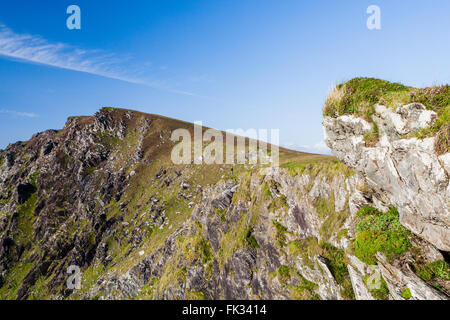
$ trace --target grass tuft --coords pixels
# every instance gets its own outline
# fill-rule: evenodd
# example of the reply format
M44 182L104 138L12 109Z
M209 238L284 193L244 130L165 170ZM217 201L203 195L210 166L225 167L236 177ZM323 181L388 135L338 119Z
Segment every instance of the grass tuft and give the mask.
M363 207L357 212L361 220L356 227L355 254L360 260L370 264L376 264L375 254L378 252L384 253L389 260L391 260L407 251L411 245L408 236L411 232L400 224L398 212L395 207L391 207L388 212L383 213L371 207Z
M450 265L445 261L439 260L426 264L426 266L424 267L419 269L417 273L423 280L427 281L431 281L437 278L441 279L445 281L449 281L450 279Z
M405 299L409 300L412 296L411 292L409 288L407 288L401 292L401 296Z
M373 297L377 300L388 300L389 296L389 289L385 280L380 276L381 284L379 288L377 289L369 289L369 291ZM369 276L366 275L364 278L364 281L367 287L367 281L369 281Z
M333 90L327 99L323 111L324 116L336 117L347 114L354 114L364 118L368 121L371 121L371 117L375 112L374 107L378 102L387 106L396 107L396 104L404 104L408 102L409 98L408 94L412 88L403 85L399 83L392 83L388 81L372 78L355 78L345 83L340 84Z

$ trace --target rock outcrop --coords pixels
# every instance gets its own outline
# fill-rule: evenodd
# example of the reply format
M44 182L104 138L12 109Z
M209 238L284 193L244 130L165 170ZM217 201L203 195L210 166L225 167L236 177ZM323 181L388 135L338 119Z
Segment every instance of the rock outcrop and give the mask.
M323 124L325 139L326 143L337 157L360 174L374 192L379 200L378 207L395 206L399 209L401 223L416 234L422 237L443 251L450 251L450 152L439 156L434 151L435 137L422 139L407 136L418 130L427 128L436 116L434 112L426 109L423 105L415 103L397 108L395 112L381 105L375 107L376 114L372 116L374 124L356 116L348 115L337 117L325 117ZM374 146L366 146L364 136L372 131L375 123L379 132L379 142Z

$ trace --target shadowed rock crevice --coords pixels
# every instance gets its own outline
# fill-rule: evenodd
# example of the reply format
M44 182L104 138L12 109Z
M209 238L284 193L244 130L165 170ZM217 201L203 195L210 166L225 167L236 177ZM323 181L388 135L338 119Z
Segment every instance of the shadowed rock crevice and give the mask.
M18 185L16 191L16 197L17 201L19 204L23 204L30 198L32 194L36 192L37 190L35 186L29 183L22 184L22 183Z

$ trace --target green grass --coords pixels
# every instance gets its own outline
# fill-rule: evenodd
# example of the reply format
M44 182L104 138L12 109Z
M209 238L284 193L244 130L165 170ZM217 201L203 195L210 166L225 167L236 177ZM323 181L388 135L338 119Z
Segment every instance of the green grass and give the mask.
M247 238L246 236L247 243L248 243L250 247L257 249L261 248L260 247L256 239L253 235L253 228L249 228L247 232Z
M255 243L250 243L249 230L254 223L257 218L257 212L252 209L247 213L243 214L241 218L236 222L232 224L228 232L223 235L220 241L219 251L216 253L216 257L218 260L220 268L223 268L226 263L233 255L239 249L249 245L252 246L257 244Z
M34 211L37 201L37 197L34 192L29 199L23 204L18 206L17 209L18 216L17 217L17 227L15 231L14 240L16 242L24 245L32 239L33 233L33 223L36 218L34 215Z
M105 110L109 112L113 112L114 111L119 110L121 109L110 107L104 107L100 110Z
M265 201L266 200L270 200L272 195L271 191L270 190L268 182L265 181L262 185L261 193Z
M342 288L341 293L344 299L351 300L355 299L355 298L348 271L347 266L346 254L344 250L339 249L328 243L323 242L319 243L316 238L312 237L289 242L288 246L290 254L297 257L298 256L302 257L304 264L313 269L315 264L311 263L311 258L317 255L319 255L325 258L326 264L336 281Z
M279 279L281 283L284 283L290 279L291 275L291 271L289 267L284 265L282 265L277 269Z
M399 83L393 83L383 80L372 78L355 78L347 82L337 85L327 98L323 110L323 116L337 117L348 114L352 114L361 117L374 124L372 117L375 113L375 104L381 104L393 109L400 105L405 105L411 103L421 103L428 109L437 112L437 117L430 127L417 133L417 137L422 138L433 136L437 136L435 148L437 154L443 154L450 151L450 85L435 86L419 89L403 85ZM373 131L365 136L365 141L368 146L374 145L378 140L378 129L375 125Z
M320 246L322 250L322 255L326 260L326 264L336 281L342 287L341 294L344 299L350 300L354 300L355 298L348 270L347 265L346 255L344 250L336 248L328 243L321 243Z
M299 288L307 290L311 292L313 292L314 289L318 287L318 285L313 282L309 281L302 276L300 277L301 281L301 284L297 287Z
M32 268L34 264L33 262L23 262L21 261L16 264L12 268L8 270L8 274L5 280L4 284L0 289L0 300L10 300L17 299L17 295L19 290L23 285L23 281Z
M345 83L337 85L335 89L326 100L323 112L324 116L329 116L334 117L349 114L354 114L362 117L371 122L371 117L375 112L374 105L380 103L391 107L395 107L399 104L406 104L409 100L409 92L413 89L398 83L393 83L383 80L372 78L355 78Z
M274 220L272 220L272 222L276 230L276 236L275 234L276 239L276 243L281 247L285 247L287 245L286 243L287 239L286 234L288 231L287 227L286 227L279 223Z
M420 103L430 108L439 114L442 114L446 109L447 111L450 104L450 87L447 83L446 85L436 86L413 90L410 94L411 101Z
M390 260L406 252L411 245L408 236L411 232L401 225L399 221L398 212L395 207L391 207L388 212L383 213L371 207L363 207L358 211L358 215L361 219L356 227L355 254L360 260L369 264L376 264L375 253L382 252Z
M98 279L103 273L105 269L103 265L101 264L96 265L92 264L82 273L81 292L75 292L78 293L76 294L87 293L89 288L90 288L96 283Z
M377 300L388 300L389 294L389 290L386 282L380 275L380 288L374 289L368 289L372 296ZM367 281L369 280L369 276L366 275L364 278L364 281L367 287Z
M317 289L318 285L304 278L301 274L297 272L297 275L299 279L300 283L298 286L294 287L291 291L291 296L293 299L310 300L321 300L321 297L314 291Z
M269 209L272 210L277 211L275 210L280 210L284 212L287 212L289 209L290 208L287 202L287 200L286 196L282 195L279 195L273 199L269 205Z
M349 215L348 210L344 210L339 212L334 211L330 212L322 224L319 230L322 241L327 241L331 238L333 234L337 234L338 238L340 233L342 237L342 228L345 222Z
M200 252L202 264L206 264L213 259L212 250L209 241L202 238L197 244L195 250L195 251Z
M314 268L314 264L312 262L311 258L321 253L322 250L316 238L314 237L309 237L302 239L289 242L288 245L289 252L291 255L301 257L306 265L311 268Z
M348 233L348 229L344 228L340 230L337 235L337 240L339 241L343 238L347 238L349 237Z
M409 288L407 288L401 292L401 296L405 299L409 300L412 296L411 292Z
M443 109L434 122L429 128L423 129L415 134L419 138L423 138L435 135L437 136L435 143L435 149L438 155L446 153L450 151L450 105L449 105Z
M270 210L281 210L285 211L289 210L289 206L287 202L287 198L283 195L278 193L279 194L272 194L272 190L278 190L281 188L279 184L273 180L268 180L270 181L264 181L261 188L262 198L267 201L271 200L269 207Z
M46 278L44 276L40 276L37 280L32 289L31 290L30 294L27 298L27 300L50 300L50 295L48 283L53 279Z
M297 160L284 163L279 167L287 169L289 174L293 177L304 174L307 174L313 177L317 176L319 173L323 173L326 177L330 178L337 174L342 174L346 177L349 177L354 174L353 170L349 169L346 165L332 157L325 158L321 157L315 160L311 160L308 156L305 160Z
M206 296L203 292L199 291L188 291L186 295L186 299L189 300L208 300Z
M450 265L445 261L439 260L427 264L423 267L418 270L417 273L420 277L426 281L431 281L437 278L441 279L445 281L449 281L450 279Z
M226 210L224 209L220 209L213 207L214 212L218 215L222 222L226 222Z
M323 219L330 215L330 214L335 212L335 210L334 193L332 192L328 197L324 199L319 195L315 201L314 202L314 207L315 207L320 219Z
M92 166L84 168L82 175L84 177L91 175L91 174L95 172L98 168L94 166Z
M37 183L37 179L39 175L40 171L41 170L37 170L35 171L29 176L30 182L36 189L38 187Z

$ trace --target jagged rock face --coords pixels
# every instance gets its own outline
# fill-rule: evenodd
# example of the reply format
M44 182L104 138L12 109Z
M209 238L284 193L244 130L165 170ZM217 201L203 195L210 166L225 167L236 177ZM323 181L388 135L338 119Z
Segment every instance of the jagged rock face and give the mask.
M167 157L173 146L170 141L170 132L186 124L161 117L134 112L103 109L93 116L69 118L61 131L49 130L35 135L29 141L17 143L0 152L0 296L8 299L45 298L59 299L100 298L106 299L129 298L178 299L191 298L193 293L200 292L208 298L226 299L279 299L302 298L342 299L342 285L336 282L328 261L316 251L307 256L289 253L289 244L302 241L307 237L331 242L341 250L348 245L351 233L338 237L339 228L351 228L353 215L364 198L355 188L359 178L342 174L306 173L292 178L285 169L263 170L244 165L233 168L239 178L229 179L230 166L172 165ZM333 222L336 228L322 228L328 216L318 214L315 203L320 199L324 201L333 197L331 213L335 207L345 215ZM82 289L77 292L66 287L67 268L72 265L79 266L83 274Z
M364 189L365 179L335 159L323 158L314 163L300 163L301 171L282 168L236 165L232 174L230 165L173 165L169 159L173 144L170 140L170 132L180 127L192 129L189 125L172 119L125 110L103 109L91 117L70 118L61 131L50 130L33 136L30 141L17 143L0 152L0 297L4 299L199 299L373 299L364 282L368 267L351 254L358 219L357 212L363 206L383 206L378 195ZM378 270L384 273L393 299L400 299L398 293L406 287L410 288L414 298L445 298L427 284L417 280L409 269L408 259L388 263L380 255ZM82 279L80 289L73 290L67 287L67 268L72 265L80 267ZM440 253L424 240L413 245L424 252L427 262L444 259ZM448 292L450 287L445 283L441 286ZM367 124L360 122L362 133ZM359 119L349 119L353 123L358 123Z
M305 279L315 286L314 292L322 299L342 299L342 286L338 284L330 270L326 259L317 254L302 256L287 254L287 246L276 241L280 236L285 237L284 242L290 243L309 237L331 241L338 246L346 247L349 238L337 239L337 234L341 227L352 223L353 217L350 213L340 222L330 234L325 234L319 230L326 218L318 216L314 203L321 195L326 199L334 193L333 187L345 191L341 194L344 210L349 208L348 198L355 192L355 184L360 182L355 175L348 178L339 173L331 179L320 173L312 182L310 175L291 177L284 169L268 168L260 172L256 171L238 182L228 180L203 190L202 199L193 209L191 216L165 240L164 245L145 257L122 276L106 275L100 280L100 285L90 291L86 298L99 297L103 299L129 298L139 296L140 288L156 279L164 279L171 278L168 285L162 287L155 283L154 299L182 299L189 298L188 292L203 292L208 299L291 299L293 290ZM204 238L210 247L212 259L205 262L200 255L191 259L191 250L196 250L192 242ZM270 183L270 197L266 198L261 186ZM289 277L283 278L278 273L283 267L290 272ZM272 207L271 203L282 197L284 203L279 207ZM182 278L177 278L173 270L186 269ZM274 221L285 228L281 236L274 226ZM354 200L350 206L360 206L368 203L365 199L362 204ZM251 245L248 241L249 236L255 240ZM350 211L355 213L356 207Z
M101 124L101 119L108 114L100 113L89 122L84 124L82 119L69 118L63 131L50 130L34 135L29 142L12 144L2 154L8 160L3 162L0 171L0 197L3 201L0 205L0 218L3 222L0 231L0 277L6 278L11 269L18 264L27 263L31 265L17 292L17 298L27 298L30 294L30 289L40 277L52 273L54 277L53 287L58 287L67 278L65 268L72 264L82 267L88 266L93 259L98 245L98 241L108 228L117 223L115 219L107 221L99 208L103 202L119 199L125 185L126 178L122 170L114 170L108 160L111 150L107 144L102 143L97 133L104 132L105 128ZM101 180L96 180L89 170L96 168L103 170L104 174ZM111 134L121 130L111 118L112 127L108 129ZM86 224L88 226L82 230L70 230ZM20 266L18 272L28 269L24 266ZM120 119L115 119L120 123L125 123ZM97 199L101 195L103 200Z
M121 299L128 298L185 299L199 293L210 299L306 299L311 298L334 299L350 298L342 294L343 284L337 282L331 263L316 249L305 255L296 247L307 245L305 238L317 247L320 240L332 244L341 251L348 246L352 233L355 211L369 201L355 188L361 182L358 177L338 170L331 172L321 171L292 176L284 169L235 166L234 171L239 177L230 179L228 166L171 165L166 156L171 150L168 133L181 123L170 124L169 120L132 112L102 110L92 117L70 118L62 131L48 131L34 136L30 141L13 145L1 152L0 191L2 201L0 205L0 295L9 298L82 298ZM82 291L72 291L66 288L67 268L70 264L79 266L84 275ZM329 202L327 212L318 213L317 206L318 201ZM350 230L346 234L337 235L342 228Z
M399 209L401 223L416 234L424 238L443 251L450 251L450 154L436 155L434 148L435 138L431 137L421 140L414 138L402 138L406 135L428 126L435 117L435 112L426 110L421 104L410 104L399 108L394 112L381 105L376 106L376 114L372 117L378 127L380 136L379 141L374 147L367 147L364 141L364 135L371 132L373 125L361 118L346 115L335 118L326 117L323 122L323 126L326 143L337 157L364 177L370 187L375 191L380 202L378 207L389 206L395 206Z

